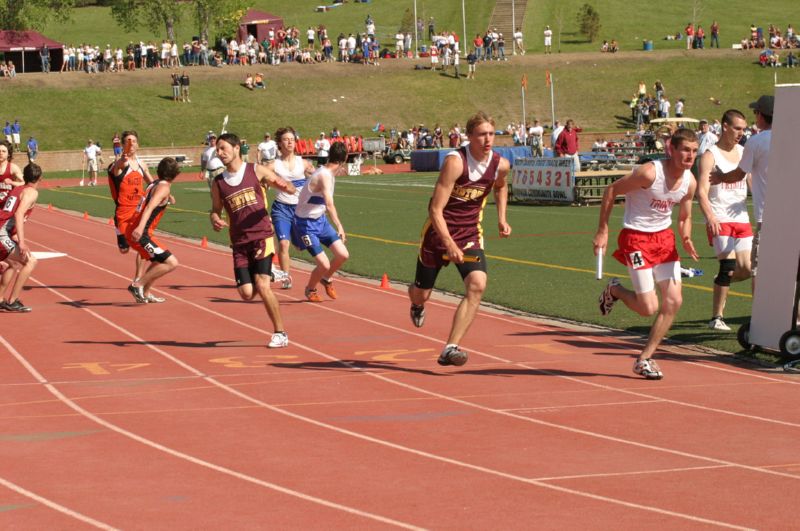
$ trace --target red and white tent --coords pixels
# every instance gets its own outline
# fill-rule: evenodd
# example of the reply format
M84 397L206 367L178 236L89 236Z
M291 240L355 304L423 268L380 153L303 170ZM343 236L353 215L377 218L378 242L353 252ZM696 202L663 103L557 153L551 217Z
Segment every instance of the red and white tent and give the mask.
M29 30L20 31L10 30L2 30L0 34L0 50L4 55L6 61L11 60L20 72L37 72L42 70L41 62L39 53L44 45L50 50L50 64L56 69L60 68L63 57L63 44L48 38L35 31Z

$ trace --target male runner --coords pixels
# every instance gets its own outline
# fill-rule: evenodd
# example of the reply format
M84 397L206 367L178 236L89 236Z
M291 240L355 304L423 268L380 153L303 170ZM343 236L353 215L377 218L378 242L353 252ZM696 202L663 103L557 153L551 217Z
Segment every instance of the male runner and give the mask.
M317 290L318 283L322 282L327 295L332 299L337 299L337 294L332 281L332 277L350 256L345 245L346 236L333 200L336 173L343 168L347 158L347 150L344 142L335 142L331 148L325 164L317 169L308 179L299 194L297 206L295 210L295 233L294 242L301 250L307 249L316 262L316 266L310 275L305 291L306 298L312 302L323 302ZM333 253L334 257L330 262L321 245L327 246ZM326 212L336 227L335 231L326 217Z
M129 226L130 234L126 233L126 238L142 259L151 263L140 279L134 281L128 288L138 303L163 303L166 299L152 295L151 290L155 281L174 270L179 265L176 258L168 249L163 249L153 236L154 232L170 201L171 193L171 184L180 172L180 166L174 158L168 157L161 160L157 168L158 179L149 185L142 198L133 221Z
M289 274L291 265L289 252L294 224L295 212L301 188L305 185L307 177L314 173L314 168L310 161L295 155L296 132L293 128L287 126L276 130L276 137L278 144L278 156L271 164L272 170L283 179L293 183L296 190L293 194L278 191L271 208L271 217L278 243L278 257L281 269L286 275L282 282L282 289L291 289L293 280Z
M755 290L757 273L759 240L761 232L766 199L768 168L774 105L774 97L769 95L762 95L759 99L749 105L754 111L756 119L756 126L760 132L750 137L745 145L739 165L731 171L724 172L714 169L709 176L711 184L726 183L732 183L744 179L749 172L751 176L751 184L753 199L753 208L756 225L751 254L752 289Z
M4 262L10 266L5 269L0 277L0 310L11 312L30 312L31 308L24 305L19 298L22 288L37 264L37 260L29 251L25 237L24 222L32 211L38 197L38 186L42 173L41 168L33 163L29 163L23 170L24 186L18 186L11 190L0 205L0 262ZM2 298L16 273L16 277L7 300Z
M747 126L746 119L740 111L731 109L725 112L722 117L722 132L718 142L707 149L700 158L697 194L700 207L706 219L709 241L713 246L720 265L718 274L714 281L712 309L712 318L708 325L711 329L725 331L732 330L723 320L723 312L731 282L741 281L750 278L750 258L753 236L747 209L747 181L742 180L731 183L711 185L709 179L710 172L716 167L723 173L737 169L742 156L743 148L739 143Z
M123 131L121 138L124 147L120 156L108 169L108 182L111 194L115 204L115 214L114 218L117 236L117 242L120 253L124 254L128 252L130 247L129 243L126 239L125 234L130 232L129 227L134 222L139 204L144 194L144 181L149 185L153 180L147 167L136 155L138 148L138 134L134 131ZM137 282L144 273L146 264L137 252L135 263L135 272L132 282Z
M468 330L478 310L487 282L487 265L483 248L482 213L489 193L493 190L497 207L499 236L503 239L510 236L511 228L506 219L506 212L508 188L506 178L510 168L510 162L492 150L495 134L495 121L482 111L469 118L466 128L469 144L447 155L441 169L429 207L429 216L423 228L414 284L409 287L409 296L411 303L410 315L415 326L422 327L425 317L424 303L430 298L439 270L451 262L455 264L465 284L466 293L455 313L446 345L438 359L440 365L465 365L469 355L458 346Z
M274 332L267 346L271 348L288 347L288 337L284 329L277 299L270 287L271 270L274 251L274 230L268 214L265 185L270 185L291 195L296 191L292 182L286 182L265 166L257 164L245 164L240 157L240 139L236 134L226 133L217 139L217 155L225 167L225 171L213 179L211 188L212 206L210 219L215 232L228 226L232 245L235 278L240 298L251 301L256 295L260 296L274 328ZM221 216L224 207L229 221L224 221Z
M617 278L611 278L600 297L600 310L603 316L609 314L614 304L619 299L632 310L643 316L657 315L646 343L633 368L633 372L649 379L661 379L664 375L652 357L658 346L669 329L682 303L680 260L675 244L671 215L674 205L680 204L679 229L684 249L696 261L698 256L691 239L691 205L697 184L690 170L697 154L698 144L696 135L692 130L680 128L671 136L667 149L670 158L663 161L653 161L638 167L631 173L609 185L604 192L600 213L599 226L593 241L595 254L604 253L608 242L608 223L617 195L626 195L623 228L618 238L618 248L613 254L616 259L627 266L634 290L630 290L622 286ZM656 288L656 284L661 292L662 299L660 310Z
M13 153L13 149L10 143L4 140L0 140L0 205L4 201L9 192L16 186L20 186L24 184L23 175L18 165L12 162Z

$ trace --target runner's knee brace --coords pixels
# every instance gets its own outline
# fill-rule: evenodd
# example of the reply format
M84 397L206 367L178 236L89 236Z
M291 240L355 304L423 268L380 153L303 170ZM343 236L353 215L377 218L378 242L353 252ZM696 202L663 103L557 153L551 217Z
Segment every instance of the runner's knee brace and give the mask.
M731 279L736 268L736 259L720 259L719 261L720 265L719 272L714 281L716 285L724 287L729 287L731 283Z

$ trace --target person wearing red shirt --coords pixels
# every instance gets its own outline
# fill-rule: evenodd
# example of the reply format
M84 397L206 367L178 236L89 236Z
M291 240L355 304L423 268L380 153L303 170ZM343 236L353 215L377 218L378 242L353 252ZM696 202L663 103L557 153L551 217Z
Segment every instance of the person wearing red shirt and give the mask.
M575 162L575 171L580 171L579 144L578 131L575 127L574 121L570 119L566 122L564 130L559 135L554 146L557 157L572 157Z

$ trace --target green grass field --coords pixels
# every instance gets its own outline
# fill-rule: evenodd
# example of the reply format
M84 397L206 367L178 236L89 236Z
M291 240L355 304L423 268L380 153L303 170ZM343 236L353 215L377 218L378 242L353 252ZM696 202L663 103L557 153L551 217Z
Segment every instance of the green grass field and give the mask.
M569 207L510 205L508 216L513 229L512 239L502 240L497 237L496 209L491 204L486 207L484 225L491 280L484 300L532 313L625 329L641 334L647 334L651 320L637 316L620 305L606 318L601 318L597 308L597 297L604 284L595 280L591 241L597 224L598 209L594 207ZM344 177L337 180L336 203L348 237L351 258L344 270L376 279L385 273L394 281L410 282L413 278L419 232L424 221L435 174L403 174L378 176ZM694 239L703 259L693 266L707 271L705 276L684 280L684 304L670 337L732 352L740 350L733 333L712 332L705 327L710 315L712 278L716 273L717 263L705 241L705 231L699 219L695 218ZM169 209L160 226L165 231L227 244L227 234L213 232L208 221L209 195L205 182L177 183L174 188L178 203ZM51 189L41 191L40 202L101 217L113 216L113 205L104 187ZM726 320L733 325L741 324L749 316L751 300L749 283L733 285L726 311ZM442 271L436 287L461 294L463 288L459 275L453 268ZM626 277L625 268L608 258L607 274ZM622 206L617 206L611 227L620 227ZM308 255L293 251L295 257L307 260Z

